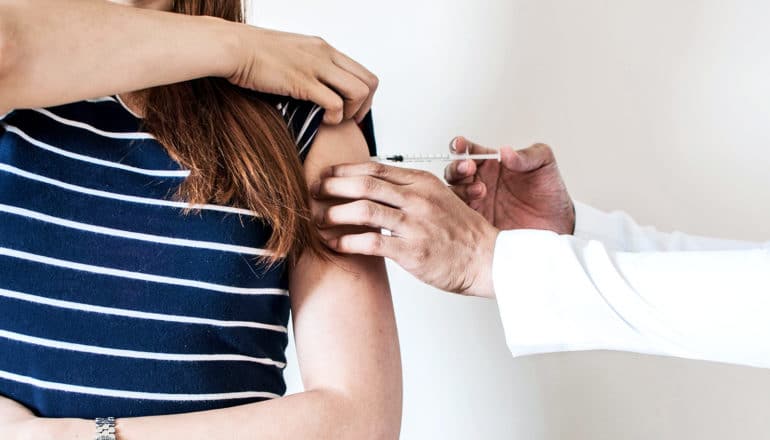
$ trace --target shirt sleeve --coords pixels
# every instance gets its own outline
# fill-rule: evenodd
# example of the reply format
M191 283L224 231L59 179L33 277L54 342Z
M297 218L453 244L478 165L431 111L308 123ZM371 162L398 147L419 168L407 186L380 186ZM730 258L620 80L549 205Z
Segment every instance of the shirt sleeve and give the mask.
M596 213L601 221L591 224L584 219L580 237L562 236L546 231L505 231L498 236L493 265L493 280L509 348L515 356L566 351L613 350L680 357L770 368L770 244L723 241L676 235L670 236L636 226L627 216L617 215L607 217Z
M306 159L315 138L322 124L324 115L324 108L310 102L294 100L289 98L285 98L278 101L276 106L287 125L291 134L295 141L300 158L303 163Z
M325 112L323 108L311 102L294 100L289 98L272 97L273 101L277 102L276 106L287 124L290 132L295 140L300 158L303 164L309 153L318 132L322 125ZM368 145L370 156L376 156L377 152L372 114L371 111L359 125Z

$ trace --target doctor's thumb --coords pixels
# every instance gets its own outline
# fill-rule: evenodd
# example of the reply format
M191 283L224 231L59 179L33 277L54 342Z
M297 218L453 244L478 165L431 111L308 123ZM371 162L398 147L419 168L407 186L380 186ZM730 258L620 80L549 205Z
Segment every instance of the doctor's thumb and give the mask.
M535 171L539 169L555 162L554 154L552 150L548 145L542 144L536 144L528 148L522 150L516 151L509 147L505 147L501 148L501 161L503 166L509 171L523 173Z

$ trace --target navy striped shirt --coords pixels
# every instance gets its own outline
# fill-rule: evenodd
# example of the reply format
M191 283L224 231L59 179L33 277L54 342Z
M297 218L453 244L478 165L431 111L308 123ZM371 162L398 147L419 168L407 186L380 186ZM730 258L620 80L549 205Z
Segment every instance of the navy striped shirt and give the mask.
M184 204L171 197L188 172L179 166L118 98L110 97L46 109L13 111L0 120L0 392L46 417L144 416L187 412L226 407L278 397L285 392L283 373L290 307L286 266L278 263L269 270L256 265L271 232L245 210L207 204L194 214L183 215ZM314 104L267 96L279 108L295 137L301 158L306 157L324 113Z

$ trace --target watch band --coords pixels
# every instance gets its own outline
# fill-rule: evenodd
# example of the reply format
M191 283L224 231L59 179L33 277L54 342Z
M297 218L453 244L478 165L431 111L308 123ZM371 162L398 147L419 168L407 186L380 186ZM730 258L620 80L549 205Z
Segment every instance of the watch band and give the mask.
M116 423L114 417L110 417L106 418L95 418L96 428L96 433L95 440L116 440Z

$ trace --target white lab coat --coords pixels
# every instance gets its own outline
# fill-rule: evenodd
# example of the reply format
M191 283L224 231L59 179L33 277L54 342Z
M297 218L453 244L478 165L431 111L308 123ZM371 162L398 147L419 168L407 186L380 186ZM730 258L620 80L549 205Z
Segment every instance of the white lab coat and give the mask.
M565 351L614 350L706 360L770 368L770 244L731 241L664 233L637 225L628 215L621 213L607 214L578 203L575 236L562 236L546 231L503 231L497 239L493 267L493 281L508 345L514 356Z

